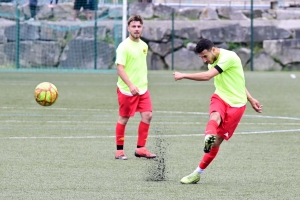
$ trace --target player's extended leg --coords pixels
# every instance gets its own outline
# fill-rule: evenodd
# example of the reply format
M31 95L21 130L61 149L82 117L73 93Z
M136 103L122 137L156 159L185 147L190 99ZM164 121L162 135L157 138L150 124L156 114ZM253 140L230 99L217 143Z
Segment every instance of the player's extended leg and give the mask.
M224 139L217 135L217 129L220 124L222 120L220 119L222 119L219 113L217 112L213 112L210 114L210 118L208 122L205 130L204 149L205 154L202 159L199 165L195 171L187 176L183 177L180 182L184 184L188 184L197 183L200 179L200 175L202 172L211 162L216 156L219 150L219 147L223 140Z
M116 126L116 147L117 149L115 157L116 159L127 160L127 158L125 154L123 149L124 147L125 129L127 123L129 119L129 117L122 117L120 115L117 123Z
M209 153L205 153L196 170L187 176L183 177L180 182L184 184L189 184L196 183L200 180L200 176L201 174L212 161L213 161L217 154L219 150L220 146L224 139L218 135L216 135L216 139L212 146L210 151Z
M199 164L198 168L196 170L200 175L207 167L215 158L220 148L221 143L225 140L224 139L218 135L216 135L216 140L212 146L212 147L209 153L205 153L202 159Z
M205 131L204 147L204 151L205 153L209 153L212 147L212 146L216 140L217 133L217 129L220 124L222 120L222 119L219 113L217 112L213 112L210 114L210 118L207 124Z
M148 112L141 112L141 117L142 119L139 125L138 129L138 133L137 148L135 152L135 156L137 157L154 158L156 157L156 155L152 153L145 148L149 130L150 124L152 117L152 112L146 111Z

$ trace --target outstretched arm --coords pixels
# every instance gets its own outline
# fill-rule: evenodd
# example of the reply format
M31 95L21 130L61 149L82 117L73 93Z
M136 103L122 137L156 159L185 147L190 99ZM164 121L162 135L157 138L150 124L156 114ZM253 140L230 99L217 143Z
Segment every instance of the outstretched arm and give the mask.
M264 106L260 104L259 101L252 97L248 90L246 89L247 100L249 101L252 107L256 112L261 113L262 111L262 106Z
M205 72L193 73L187 73L173 72L174 77L175 81L184 79L188 79L198 81L207 81L214 77L215 76L219 74L219 72L214 68L211 69Z

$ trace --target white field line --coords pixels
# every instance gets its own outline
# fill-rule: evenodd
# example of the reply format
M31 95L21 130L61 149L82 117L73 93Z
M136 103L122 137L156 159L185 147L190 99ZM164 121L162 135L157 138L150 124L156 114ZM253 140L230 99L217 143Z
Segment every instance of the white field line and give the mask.
M54 136L36 137L38 136L24 137L4 137L0 138L1 139L86 139L109 138L116 138L114 137L116 136L113 135L109 136L64 136L58 137ZM299 132L300 130L300 129L292 129L288 130L277 130L255 131L237 132L234 134L245 134L243 135L252 134L263 134L270 133L293 132ZM243 115L252 118L276 119L295 120L300 122L300 118L294 117L271 116L257 115ZM172 111L154 111L158 113L179 114L202 115L207 115L207 113L201 112L192 112ZM149 135L149 137L192 137L203 136L203 134L182 134L178 135ZM63 110L73 110L94 111L115 111L117 110L105 109L85 109L55 108L56 107L50 109ZM28 107L24 108L8 107L0 107L3 109L24 109L39 110L42 108ZM203 123L195 122L181 122L181 124L201 124ZM268 124L279 124L277 123L240 123L243 124L263 124L261 125ZM279 123L281 124L285 124L298 125L298 123ZM60 123L71 123L71 121L60 121ZM96 123L95 121L91 122L86 122L80 121L80 123ZM125 137L132 138L137 136L127 136ZM10 123L11 122L15 120L13 120L5 120ZM179 122L171 122L175 124L180 124ZM53 123L57 123L59 122L53 121L50 122ZM170 122L166 122L165 124L170 124ZM23 121L19 120L21 121L19 122L25 122ZM106 123L110 123L108 122L103 122ZM158 122L161 123L165 123L163 122Z
M35 136L23 137L22 136L18 137L1 137L0 139L4 140L5 139L94 139L111 138L115 138L114 134L109 136L59 136L61 137L55 136L51 136L39 137ZM273 133L290 132L300 132L300 129L293 129L289 130L273 130L259 131L239 132L234 133L234 134L239 135L261 134ZM158 137L197 137L205 135L203 134L190 134L170 135L165 135L161 134L163 135L149 135L149 137L157 138ZM138 136L126 136L126 138L135 138Z
M47 109L56 110L77 111L93 111L97 112L101 111L110 112L118 112L118 110L110 109L88 109L70 108L59 108L53 107L49 108L39 107L12 107L2 106L4 107L0 107L2 109L16 109L21 110L19 109L32 110L43 110ZM273 119L280 119L291 120L300 121L300 117L295 117L277 116L266 116L262 114L260 115L243 115L244 117L251 118ZM175 114L179 114L198 115L207 115L208 117L208 113L206 112L194 112L176 111L161 111L157 110L159 111L154 111L154 113L160 113Z

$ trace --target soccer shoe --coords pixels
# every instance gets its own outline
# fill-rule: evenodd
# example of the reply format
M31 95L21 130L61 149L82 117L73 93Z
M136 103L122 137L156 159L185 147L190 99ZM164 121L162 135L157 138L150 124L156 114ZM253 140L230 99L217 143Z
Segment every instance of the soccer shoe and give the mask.
M115 157L115 159L127 160L127 159L126 155L125 155L123 150L117 150Z
M150 159L155 158L156 156L156 155L147 150L145 147L140 147L142 148L137 148L135 152L135 156L138 157L144 157Z
M206 135L204 141L204 151L205 153L209 153L212 147L212 146L216 140L216 135Z
M183 184L193 184L197 183L200 179L200 174L196 171L193 172L187 176L184 177L179 181Z

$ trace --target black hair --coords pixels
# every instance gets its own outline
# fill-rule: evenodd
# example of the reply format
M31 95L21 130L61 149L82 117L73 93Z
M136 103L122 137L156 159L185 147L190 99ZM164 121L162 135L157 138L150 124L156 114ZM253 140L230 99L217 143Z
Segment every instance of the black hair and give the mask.
M210 51L212 48L213 47L215 46L213 42L207 39L201 39L197 44L194 51L196 52L194 53L198 53L196 54L200 53L205 50Z

